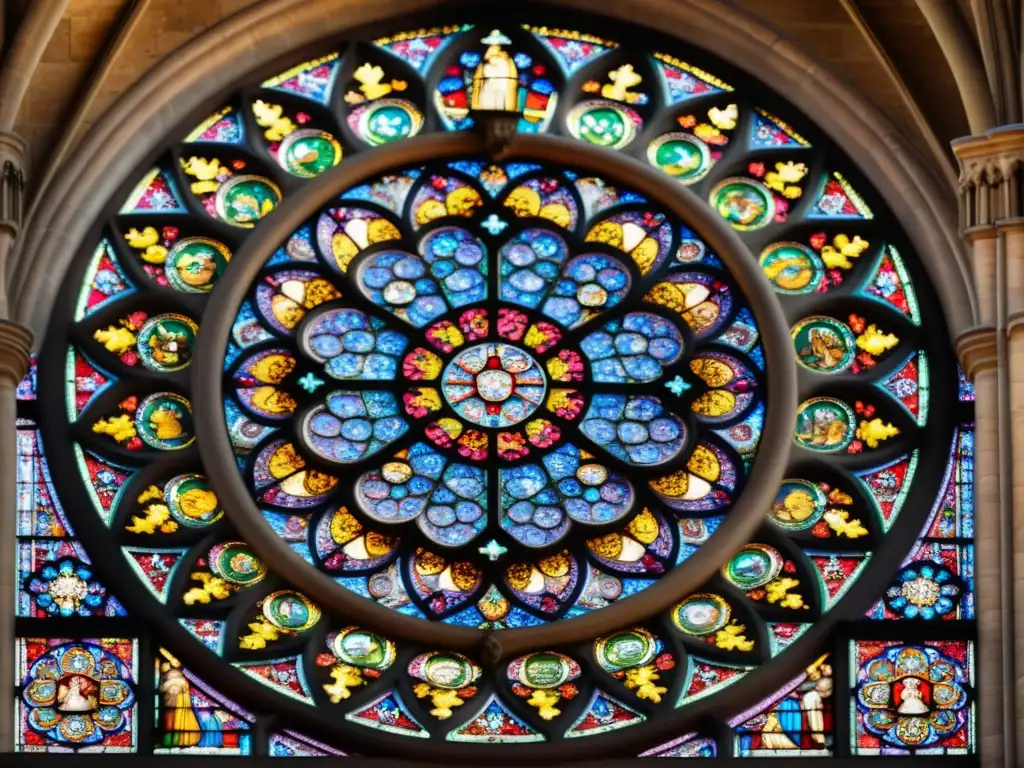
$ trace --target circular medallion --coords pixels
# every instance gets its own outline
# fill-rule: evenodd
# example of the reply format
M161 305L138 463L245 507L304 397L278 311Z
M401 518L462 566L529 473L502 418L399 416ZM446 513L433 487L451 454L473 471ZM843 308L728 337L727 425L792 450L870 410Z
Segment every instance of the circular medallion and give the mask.
M188 366L192 361L198 325L189 318L179 314L162 314L149 318L142 326L137 335L137 346L140 358L145 367L153 371L168 372L180 370Z
M342 147L332 134L316 129L301 129L291 132L281 143L278 150L279 161L284 168L294 175L303 178L313 178L340 163L342 158Z
M769 516L772 522L783 529L795 531L805 530L814 526L822 517L826 508L827 498L823 490L816 484L802 479L788 479L783 481L770 511Z
M358 118L358 133L367 142L374 145L380 145L414 136L418 133L423 123L423 116L410 102L400 99L380 99L367 107Z
M718 631L728 623L731 615L730 605L720 595L702 593L691 595L674 609L671 615L674 623L680 630L689 635L700 636L711 634Z
M218 217L230 224L237 226L251 228L277 207L282 198L280 190L271 180L251 174L229 178L217 189L215 205Z
M579 676L580 670L578 663L563 654L552 652L538 652L514 660L508 667L508 678L534 689L553 689Z
M75 674L92 675L96 667L95 659L92 654L87 648L80 646L74 646L67 649L61 658L60 664L61 671L66 674Z
M481 669L466 657L454 652L428 652L413 659L409 665L408 672L412 676L425 681L438 688L452 690L462 688L475 682L481 674Z
M574 137L603 148L619 149L631 142L642 124L642 119L636 111L611 101L587 101L578 105L571 110L567 118L569 130Z
M656 138L648 147L647 154L648 162L684 184L691 184L705 177L711 168L711 158L709 148L704 141L685 133L670 133Z
M123 714L115 707L105 706L99 708L93 715L95 721L104 729L111 730L117 727L123 718Z
M813 371L823 373L838 373L848 369L856 357L856 339L851 329L845 324L831 317L813 316L802 320L793 327L791 333L798 361L807 368Z
M615 634L609 637L598 640L595 644L595 654L598 662L603 669L612 673L631 667L649 664L660 651L660 643L649 631L637 628Z
M197 474L187 474L174 477L165 485L164 494L171 516L178 522L187 527L204 527L220 519L223 514L216 495L210 487L205 477Z
M771 190L763 184L754 180L740 177L726 178L714 186L709 196L709 201L722 218L736 229L741 231L758 229L771 222L775 214L775 202Z
M38 679L33 681L24 689L23 696L30 705L43 707L54 701L57 693L57 684L55 680Z
M371 632L355 627L349 627L339 632L331 644L331 649L342 662L361 668L366 668L381 671L390 667L395 658L396 649L391 641Z
M29 720L30 724L44 731L50 729L59 723L61 719L61 715L55 710L49 707L42 707L32 710L29 714ZM54 683L54 690L53 697L50 699L51 703L56 696L56 686Z
M390 572L385 571L374 574L367 579L367 588L371 597L378 600L389 596L395 590L395 585L393 577Z
M856 428L855 412L845 403L835 398L817 397L803 402L798 408L796 425L795 440L798 445L813 451L828 453L834 453L846 449L854 439Z
M684 263L696 263L703 260L707 252L707 248L703 241L695 238L686 238L681 241L676 254L677 261Z
M248 545L243 542L224 542L216 545L209 550L209 569L217 576L232 584L239 586L252 586L263 580L267 573L267 567L259 558L254 555Z
M482 426L499 428L514 425L529 417L540 406L546 391L545 377L534 357L517 346L498 344L481 344L467 348L454 357L444 370L443 379L444 394L450 405L467 421Z
M139 438L147 445L158 450L175 450L185 448L194 441L194 427L191 406L188 400L180 395L166 392L149 395L139 404L135 414L134 425Z
M321 615L320 608L303 595L297 592L289 590L282 590L269 595L263 600L262 611L264 616L273 626L286 631L296 633L304 631L316 624Z
M938 617L945 617L956 609L963 591L960 579L941 563L936 561L915 561L901 569L883 597L886 607L903 619L921 618L928 620Z
M73 743L80 743L90 738L94 734L95 727L91 719L79 714L73 714L60 721L58 728L61 736L65 739Z
M776 291L783 294L794 295L813 293L820 285L825 273L825 266L820 257L810 248L795 242L778 242L765 248L759 259L762 270Z
M218 241L201 237L181 239L169 251L165 264L165 274L170 286L181 292L192 293L205 293L210 291L225 269L231 257L229 249Z
M766 585L778 576L783 566L783 559L781 554L773 548L762 544L752 543L747 545L731 558L727 564L722 570L723 575L731 582L745 591L755 589Z

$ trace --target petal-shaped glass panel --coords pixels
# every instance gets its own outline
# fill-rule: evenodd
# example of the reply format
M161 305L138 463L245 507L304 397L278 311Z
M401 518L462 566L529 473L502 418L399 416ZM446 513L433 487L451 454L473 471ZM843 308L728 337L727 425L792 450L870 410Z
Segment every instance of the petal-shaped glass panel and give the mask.
M306 415L302 427L302 436L305 443L317 456L326 461L345 464L357 462L385 448L408 431L408 423L401 417L397 399L394 393L387 391L334 391L327 396L325 404L315 408Z
M590 253L574 257L564 267L551 293L543 305L542 312L566 328L575 328L618 304L629 292L631 281L629 270L616 259L604 254Z
M686 428L681 419L665 409L660 399L649 395L630 396L605 394L594 396L580 428L587 437L622 461L637 465L658 465L670 460L680 451L685 440Z
M648 382L661 378L664 368L678 361L684 350L683 337L675 323L663 317L650 313L635 312L605 325L603 329L590 334L581 341L580 347L591 363L592 376L596 382L621 383Z
M446 312L448 307L437 283L430 275L429 267L422 257L403 251L389 250L373 254L359 265L357 280L361 288L373 303L383 307L405 321L416 327L423 327Z
M384 322L355 309L334 309L326 312L305 328L301 342L302 350L316 361L324 363L324 372L335 379L392 380L397 376L398 361L409 343L405 336L395 331L387 330Z

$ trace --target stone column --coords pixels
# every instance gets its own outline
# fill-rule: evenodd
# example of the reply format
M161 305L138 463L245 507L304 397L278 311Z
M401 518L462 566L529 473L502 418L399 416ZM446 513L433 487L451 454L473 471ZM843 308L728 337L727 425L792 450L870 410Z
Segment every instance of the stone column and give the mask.
M961 220L964 237L971 249L973 274L977 290L978 326L960 335L957 346L963 368L974 381L976 390L975 479L975 572L978 637L979 738L983 766L1012 766L1024 753L1024 589L1024 210L1021 198L1021 180L1024 169L1024 129L1016 126L990 130L986 134L956 141L953 146L961 167Z
M14 618L16 602L16 512L17 506L16 463L16 387L28 369L30 351L33 339L31 331L17 324L1 318L8 317L7 276L12 245L22 221L24 178L22 167L25 145L18 135L0 132L0 753L14 751L14 717L12 692L14 685Z
M1008 371L1008 411L1003 421L1009 420L1013 443L1006 448L1012 456L1012 552L1012 566L1014 605L1015 708L1016 720L1016 754L1019 760L1024 759L1024 218L1017 217L999 221L1004 264L1000 277L1005 285L1005 318Z

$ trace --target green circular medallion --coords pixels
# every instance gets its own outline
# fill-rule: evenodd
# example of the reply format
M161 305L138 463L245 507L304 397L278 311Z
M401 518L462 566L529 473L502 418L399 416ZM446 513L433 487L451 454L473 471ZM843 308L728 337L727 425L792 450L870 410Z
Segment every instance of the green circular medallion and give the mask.
M530 655L520 660L515 669L515 676L522 684L532 688L543 689L555 688L571 679L575 679L579 674L579 668L575 661L561 654L550 652L538 652Z
M227 247L218 241L201 237L181 239L171 248L165 263L165 275L170 286L181 292L192 293L205 293L210 291L225 269L230 258L231 254Z
M362 668L368 668L381 671L390 667L395 658L396 649L391 641L371 632L355 627L349 627L339 632L332 642L330 647L334 653L343 663Z
M799 531L813 527L822 517L826 508L827 498L823 490L816 484L802 479L787 479L782 481L778 493L768 516L774 524L786 530Z
M252 175L244 175L230 178L219 187L216 194L216 209L218 217L232 225L249 228L253 227L276 207L280 202L282 197L279 188L271 181L263 177Z
M835 398L819 397L807 400L798 407L795 440L799 446L818 452L833 453L846 449L855 437L855 412L845 403Z
M823 373L839 373L848 369L853 362L856 354L856 339L851 329L845 324L833 318L824 316L812 316L802 320L793 327L791 333L797 357L800 363L812 371Z
M134 423L137 434L144 443L157 450L175 450L187 447L194 441L194 426L190 402L181 395L164 392L148 396L140 403L135 413Z
M651 662L660 650L660 644L650 632L640 628L636 628L614 634L607 638L599 639L595 644L595 654L599 664L607 671L614 672L633 667L646 665Z
M209 525L221 518L223 511L215 494L203 476L196 474L187 474L174 477L165 485L164 496L171 515L178 522L187 527L201 527Z
M191 364L198 328L197 324L186 316L178 314L162 314L151 317L143 324L137 336L137 347L140 359L145 367L153 371L168 372L181 370Z
M252 586L263 580L267 573L267 567L251 550L246 542L221 542L209 550L209 568L215 575L236 586Z
M295 633L305 631L317 623L321 615L320 608L303 595L291 590L282 590L267 596L263 601L262 612L267 621L279 629Z
M291 132L281 143L278 150L279 161L284 168L294 175L303 178L313 178L340 163L342 158L342 147L332 134L316 129L301 129Z
M659 137L650 143L647 152L648 161L656 167L685 184L691 184L705 177L712 166L709 148L704 141L685 133L670 133Z
M711 634L721 629L728 623L731 613L730 605L721 596L714 594L701 593L692 595L675 607L671 614L674 624L684 633L695 636L701 636Z
M731 582L745 591L762 587L770 582L780 574L783 564L783 559L780 553L772 547L762 544L752 543L747 545L734 556L730 560L722 570L724 576Z
M771 222L775 214L775 203L771 190L756 180L739 177L725 179L714 186L708 199L720 216L736 229L741 231L757 229Z
M364 140L373 145L380 145L414 136L418 133L423 123L423 116L411 103L400 99L382 99L370 105L360 114L356 131Z
M825 272L824 263L816 253L804 245L793 242L779 242L768 246L761 254L759 262L764 273L776 291L783 294L794 295L813 293L820 286Z
M435 652L422 654L414 658L409 664L408 671L411 676L425 681L438 688L447 689L459 689L471 684L477 680L482 672L480 668L466 657L454 652Z
M574 137L604 148L618 149L631 142L642 124L642 119L636 111L611 101L586 101L571 109L567 119L570 131Z

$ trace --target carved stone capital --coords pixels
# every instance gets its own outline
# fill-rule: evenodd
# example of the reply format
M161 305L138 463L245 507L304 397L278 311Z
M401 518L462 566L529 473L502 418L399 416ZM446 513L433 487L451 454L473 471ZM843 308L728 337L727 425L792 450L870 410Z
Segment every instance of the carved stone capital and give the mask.
M995 328L991 326L982 326L967 330L956 339L956 348L959 361L968 378L973 378L980 371L997 367L998 363L997 338L997 333Z
M16 235L23 222L25 177L23 164L26 148L24 140L16 134L0 130L0 229L5 229Z
M14 322L6 320L0 320L0 387L15 388L27 372L29 367L31 347L33 342L33 333L27 328Z
M1019 210L1004 210L1011 196L1007 194L1006 186L1014 186L1016 171L1024 166L1024 126L1005 126L979 135L956 140L951 144L960 166L959 187L962 210L962 221L967 228L990 224L1000 219L1016 217L1024 212ZM991 194L997 191L1001 194Z

